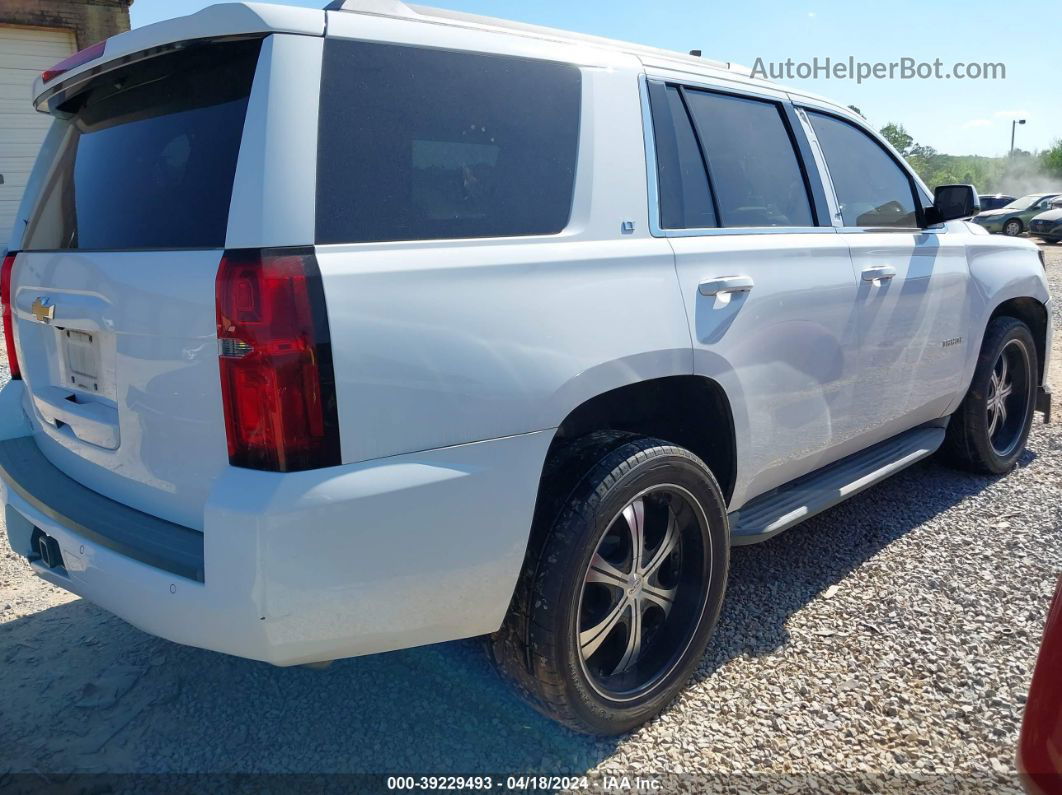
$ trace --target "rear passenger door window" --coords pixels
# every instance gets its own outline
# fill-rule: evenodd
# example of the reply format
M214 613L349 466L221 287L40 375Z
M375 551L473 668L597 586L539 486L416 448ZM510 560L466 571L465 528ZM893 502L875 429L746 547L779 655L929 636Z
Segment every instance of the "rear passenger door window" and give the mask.
M678 86L651 83L649 87L650 99L653 106L653 123L658 175L660 207L660 226L666 229L710 228L718 225L703 158Z
M728 227L810 227L815 223L804 175L781 106L775 102L697 90L683 90L690 113L702 145L711 184L715 194L720 225Z
M823 154L845 227L896 228L912 229L919 226L914 184L910 177L881 145L857 127L830 115L808 111L808 116Z
M324 53L318 152L317 243L338 243L559 234L569 222L576 168L581 104L581 76L578 67L567 64L503 56L327 38Z

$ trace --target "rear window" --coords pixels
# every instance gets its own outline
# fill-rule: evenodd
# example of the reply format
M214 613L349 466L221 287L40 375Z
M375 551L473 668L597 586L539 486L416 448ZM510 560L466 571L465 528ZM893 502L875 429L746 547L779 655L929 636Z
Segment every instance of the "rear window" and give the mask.
M24 245L25 249L90 249L211 248L224 247L233 180L250 89L262 40L255 39L200 46L156 57L97 77L87 88L58 108L59 115L70 117L71 126L57 156L56 164L31 219Z
M334 243L557 234L569 223L577 156L581 93L580 72L575 66L520 58L331 39L325 42L319 133L316 220L317 243Z

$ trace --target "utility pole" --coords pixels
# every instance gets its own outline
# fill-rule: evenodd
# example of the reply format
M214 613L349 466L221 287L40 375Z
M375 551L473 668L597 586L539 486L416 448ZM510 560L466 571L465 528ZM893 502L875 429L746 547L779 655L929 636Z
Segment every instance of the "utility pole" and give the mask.
M1012 132L1010 150L1009 154L1012 156L1015 148L1015 131L1017 125L1025 125L1027 120L1023 119L1017 120L1012 120Z

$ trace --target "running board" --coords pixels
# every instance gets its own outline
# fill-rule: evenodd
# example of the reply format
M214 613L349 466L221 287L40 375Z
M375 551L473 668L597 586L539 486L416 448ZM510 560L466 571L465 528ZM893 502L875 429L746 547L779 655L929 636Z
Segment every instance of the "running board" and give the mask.
M745 545L761 542L835 505L930 455L940 447L945 435L944 428L928 427L909 431L822 468L752 500L740 509L729 514L732 545Z

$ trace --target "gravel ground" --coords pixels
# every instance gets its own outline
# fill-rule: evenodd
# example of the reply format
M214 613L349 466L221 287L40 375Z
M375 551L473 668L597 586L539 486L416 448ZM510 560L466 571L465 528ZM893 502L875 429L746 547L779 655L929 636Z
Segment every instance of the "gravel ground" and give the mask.
M968 476L928 461L763 545L734 550L730 586L718 631L694 682L671 710L633 734L609 741L569 734L527 708L493 675L475 639L339 662L327 670L281 669L160 641L32 576L26 564L5 547L0 557L0 788L6 772L34 770L60 783L64 772L473 773L668 774L692 791L711 781L779 790L811 785L834 790L864 777L886 777L902 790L921 774L944 789L1016 789L1013 759L1024 702L1056 573L1062 569L1062 424L1036 425L1020 469L1003 479ZM1062 246L1047 246L1054 293L1062 293ZM1062 367L1062 337L1056 337L1054 374Z

